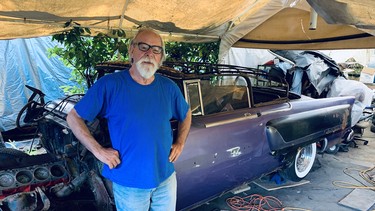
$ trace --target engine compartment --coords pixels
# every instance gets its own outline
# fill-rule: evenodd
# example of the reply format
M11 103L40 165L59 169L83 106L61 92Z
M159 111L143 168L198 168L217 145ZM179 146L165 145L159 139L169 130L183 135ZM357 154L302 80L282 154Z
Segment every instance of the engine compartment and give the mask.
M65 119L68 113L80 99L83 95L74 95L43 104L21 110L27 112L21 116L33 116L31 120L25 121L26 126L18 128L12 135L6 134L0 148L0 159L6 161L0 163L0 210L47 210L68 209L80 207L84 209L114 210L110 183L100 176L101 163L77 140L69 128ZM105 134L105 121L97 119L92 122L86 122L92 133L102 145L110 144L109 136ZM17 133L23 133L24 140L11 140L16 137L20 138Z

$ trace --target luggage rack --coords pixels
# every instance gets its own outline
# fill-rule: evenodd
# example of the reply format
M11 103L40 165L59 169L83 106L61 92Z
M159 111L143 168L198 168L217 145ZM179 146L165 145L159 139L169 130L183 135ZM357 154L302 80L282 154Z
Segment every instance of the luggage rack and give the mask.
M287 91L289 90L289 86L285 79L275 76L271 75L264 71L254 68L238 66L234 65L218 64L207 63L189 62L164 62L162 66L158 70L158 74L166 75L171 78L176 79L198 79L207 77L212 76L243 76L251 79L252 86L256 86L265 87L263 86L281 88ZM120 70L132 67L129 62L111 62L107 62L101 63L96 66L96 70L98 71L98 79L106 74L115 72L116 70Z

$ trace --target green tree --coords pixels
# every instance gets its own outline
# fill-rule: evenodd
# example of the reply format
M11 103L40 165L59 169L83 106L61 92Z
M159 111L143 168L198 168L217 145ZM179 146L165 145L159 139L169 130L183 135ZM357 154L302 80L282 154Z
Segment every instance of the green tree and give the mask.
M218 61L219 42L201 43L192 43L172 42L166 42L166 49L168 56L167 55L167 61L177 62L175 61L184 62L194 62L217 63Z
M112 30L113 37L107 35L101 34L94 36L86 36L92 34L88 28L75 27L71 30L52 36L52 40L56 40L63 45L49 49L49 56L59 56L65 65L73 70L72 71L71 80L77 83L79 87L63 86L62 88L64 92L69 94L84 93L87 87L90 87L96 79L97 73L95 70L95 66L100 63L107 61L127 61L127 47L129 43L129 39L113 38L115 37L124 37L126 33L122 30ZM205 43L194 43L166 42L167 61L198 62L217 63L218 59L219 42Z
M117 39L101 34L93 37L85 36L83 34L90 34L90 30L86 28L75 27L71 30L52 36L52 39L62 44L62 46L56 46L48 50L49 56L60 56L61 59L66 66L71 68L72 70L71 80L77 82L79 87L63 86L62 88L65 93L84 93L86 88L91 86L96 78L97 74L94 68L96 64L106 61L121 59L122 60L126 59L127 51L127 47L126 40ZM119 35L125 35L123 31L116 30L112 32Z

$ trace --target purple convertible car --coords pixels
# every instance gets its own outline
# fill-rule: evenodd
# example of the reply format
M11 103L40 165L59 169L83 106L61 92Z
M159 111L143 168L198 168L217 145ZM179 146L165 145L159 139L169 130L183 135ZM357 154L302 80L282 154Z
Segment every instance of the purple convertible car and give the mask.
M354 98L346 97L315 99L291 93L285 80L256 69L225 65L194 63L166 63L157 72L171 79L179 86L191 108L193 117L191 130L183 152L175 164L178 182L177 210L189 210L225 192L268 174L276 172L291 180L297 181L303 179L311 170L317 153L323 153L325 149L340 142L349 136L351 113ZM17 119L19 130L32 135L18 142L20 147L10 147L10 140L14 133L4 133L0 149L0 159L9 161L0 163L0 210L13 210L20 207L36 210L46 210L81 209L89 207L99 210L115 210L111 192L111 184L100 176L101 164L77 141L67 125L65 119L67 113L82 96L76 95L46 103L42 100L44 95L40 90L30 87L34 93L29 101L21 111ZM105 146L110 146L105 119L99 119L87 123L95 137ZM126 68L128 64L116 63L106 63L97 66L99 76ZM177 134L177 122L171 119L171 126Z

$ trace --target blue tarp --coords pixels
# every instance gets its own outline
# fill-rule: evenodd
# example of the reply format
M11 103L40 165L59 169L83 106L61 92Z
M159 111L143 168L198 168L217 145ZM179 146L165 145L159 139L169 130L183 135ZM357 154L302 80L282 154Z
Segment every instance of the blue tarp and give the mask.
M67 68L57 57L48 58L47 49L51 48L59 44L56 42L52 41L51 37L38 37L40 38L6 40L0 41L0 131L6 131L16 127L15 122L19 111L27 102L32 93L25 85L29 85L38 89L46 94L46 102L64 96L63 92L59 87L63 85L74 85L69 81L71 69Z

